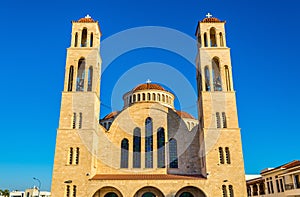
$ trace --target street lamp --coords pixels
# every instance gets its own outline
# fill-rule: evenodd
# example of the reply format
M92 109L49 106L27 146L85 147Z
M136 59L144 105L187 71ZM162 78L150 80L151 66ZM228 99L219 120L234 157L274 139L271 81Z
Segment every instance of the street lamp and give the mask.
M37 178L33 177L33 179L39 182L38 191L38 197L40 197L40 193L41 181Z

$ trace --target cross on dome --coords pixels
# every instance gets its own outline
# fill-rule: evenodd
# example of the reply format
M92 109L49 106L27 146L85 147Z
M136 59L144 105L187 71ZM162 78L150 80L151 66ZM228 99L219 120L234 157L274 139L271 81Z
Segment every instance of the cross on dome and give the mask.
M212 16L209 12L206 16L207 18L211 18Z
M86 18L90 18L92 17L88 14L84 17Z
M151 82L151 80L149 79L145 82L148 84L152 83Z

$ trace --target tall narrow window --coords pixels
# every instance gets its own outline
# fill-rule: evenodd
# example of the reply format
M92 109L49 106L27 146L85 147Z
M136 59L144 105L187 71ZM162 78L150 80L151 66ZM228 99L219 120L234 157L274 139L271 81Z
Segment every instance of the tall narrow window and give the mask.
M165 102L165 95L163 93L162 98L162 102Z
M220 115L220 113L218 112L216 112L216 120L217 128L221 128Z
M140 128L136 128L134 129L133 144L133 168L140 168L141 166L141 133Z
M92 87L93 77L93 68L94 67L90 66L88 72L88 86L87 91L92 91Z
M157 132L157 156L158 168L165 168L165 135L164 128L159 128Z
M204 47L208 47L207 33L204 33Z
M227 164L231 164L230 152L229 147L226 147L225 150L226 158L226 162Z
M76 149L76 153L75 164L78 165L79 163L79 158L80 150L78 146Z
M210 74L208 66L206 66L205 69L204 73L205 71L205 89L206 91L210 91L211 90L210 83Z
M147 100L150 101L151 99L151 94L149 93L147 93Z
M229 185L229 195L230 197L234 197L234 195L233 186L231 185Z
M76 185L73 185L73 197L76 197L77 193L76 195L77 192L77 188Z
M210 31L210 38L211 44L210 42L211 46L212 47L217 47L216 31L216 29L215 28L211 28Z
M220 31L219 35L220 41L220 46L223 47L224 47L224 40L223 35Z
M134 93L133 98L133 102L136 102L136 95Z
M66 197L70 197L70 186L68 184L66 187Z
M227 128L227 126L226 113L224 112L222 112L222 116L223 128Z
M142 95L138 94L138 98L137 101L140 101L141 100L141 96Z
M72 165L73 163L73 149L74 148L70 147L69 154L69 164Z
M201 34L199 32L197 39L198 43L198 47L202 47L201 40Z
M231 91L231 83L229 69L227 65L225 65L225 71L226 83L227 91Z
M145 167L148 168L153 168L153 123L151 118L149 116L145 121Z
M157 94L157 100L160 101L161 99L160 98L160 94Z
M219 147L219 160L220 164L224 164L225 162L224 161L224 157L223 148L221 147Z
M219 59L215 57L215 58L212 59L212 75L213 81L214 91L222 91L222 86L220 70L220 64Z
M128 139L124 138L121 142L121 168L128 168L128 150L129 146Z
M223 197L227 197L227 190L226 185L222 185L222 189Z
M74 48L75 47L79 46L78 45L78 33L76 31L75 36Z
M76 127L76 113L73 113L73 117L72 128L75 129Z
M146 96L144 92L142 95L142 100L145 101L146 100Z
M90 38L90 47L93 47L93 33L91 33Z
M82 113L80 111L79 116L79 129L83 128L82 127Z
M154 92L152 95L153 102L154 101L156 101L156 96Z
M80 60L79 58L78 65L77 77L76 84L77 82L76 87L76 91L84 91L84 86L85 70L85 60L86 59L82 58Z
M73 80L74 68L73 66L70 66L69 73L68 87L68 91L72 91L73 84Z
M177 148L177 143L176 139L172 138L171 138L169 142L169 156L170 168L178 168L178 163Z
M82 31L81 43L81 47L87 47L87 30L85 27Z

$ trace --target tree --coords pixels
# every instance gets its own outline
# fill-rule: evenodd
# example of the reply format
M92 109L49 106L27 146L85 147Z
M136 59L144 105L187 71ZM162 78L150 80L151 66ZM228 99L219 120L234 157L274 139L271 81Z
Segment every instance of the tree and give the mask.
M5 197L9 197L10 193L9 190L5 189L6 190L0 190L0 195L4 196Z

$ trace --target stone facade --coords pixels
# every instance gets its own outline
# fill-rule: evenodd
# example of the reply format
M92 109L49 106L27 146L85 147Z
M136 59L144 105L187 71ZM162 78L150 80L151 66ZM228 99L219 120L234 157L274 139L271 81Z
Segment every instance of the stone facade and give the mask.
M185 112L177 111L174 107L175 96L159 85L148 82L134 88L123 96L124 108L120 111L108 115L99 122L100 106L100 74L101 68L100 45L101 31L98 23L88 16L72 23L72 35L71 46L67 50L66 70L64 88L62 94L61 111L57 136L51 193L53 197L148 197L189 197L246 196L246 188L240 130L238 123L235 95L233 87L230 57L230 50L226 46L224 22L209 16L198 23L196 34L198 41L197 69L198 101L198 121Z

